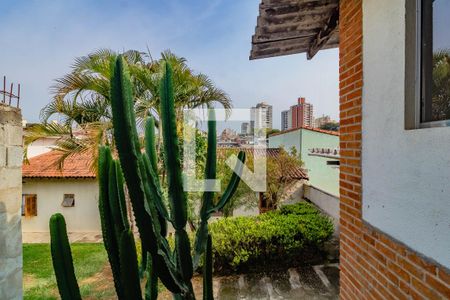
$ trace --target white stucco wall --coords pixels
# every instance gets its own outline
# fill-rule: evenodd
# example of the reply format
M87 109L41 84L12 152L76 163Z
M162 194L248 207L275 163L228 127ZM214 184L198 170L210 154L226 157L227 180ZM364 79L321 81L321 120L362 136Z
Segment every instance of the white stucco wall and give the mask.
M100 232L101 230L98 207L98 188L97 181L92 179L60 180L38 179L25 179L23 185L23 194L37 194L37 216L33 217L22 217L22 228L23 232L49 232L49 220L52 214L58 212L63 214L66 220L68 232ZM64 207L61 205L64 194L75 194L75 207Z
M413 249L445 266L450 268L450 127L409 130L404 130L405 81L405 0L364 0L363 5L363 74L364 80L362 105L363 109L362 126L362 165L363 219Z
M317 206L328 215L331 217L335 226L337 231L339 227L339 216L340 212L339 201L339 197L326 192L314 186L310 185L304 185L304 197L313 203Z
M55 145L57 138L43 138L32 143L28 146L27 153L27 157L30 158L37 156L41 154L46 153L52 150L52 146L56 146Z
M300 155L301 147L300 143L301 141L301 130L296 130L288 132L271 136L269 136L268 141L268 147L271 148L284 147L285 150L290 151L292 147L295 147L299 153Z

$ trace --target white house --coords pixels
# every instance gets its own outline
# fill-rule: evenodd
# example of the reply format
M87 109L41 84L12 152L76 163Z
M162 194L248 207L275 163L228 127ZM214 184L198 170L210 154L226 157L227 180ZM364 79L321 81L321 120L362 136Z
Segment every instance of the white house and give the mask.
M58 169L57 162L61 154L56 151L51 151L29 159L29 164L24 164L22 171L23 184L22 199L22 229L25 240L33 237L33 233L45 233L49 231L48 223L52 214L59 212L65 216L69 232L99 234L101 230L98 209L98 186L95 173L90 166L91 154L87 153L67 158L61 170Z
M61 156L60 152L54 150L36 156L29 159L29 164L24 164L22 168L23 187L22 196L22 230L25 242L39 242L48 240L49 222L51 215L58 212L63 214L66 220L69 238L80 237L86 240L95 240L101 233L101 227L98 208L98 182L96 178L96 174L91 165L92 153L83 153L68 157L64 162L62 169L58 168L58 161ZM299 201L303 195L303 183L308 177L300 165L286 170L286 175L294 180L288 187L290 195L282 198L287 201ZM277 158L280 153L279 149L256 149L242 148L249 155L261 155L263 151L268 157ZM258 214L258 208L255 204L254 209L245 207L237 208L234 214L239 215ZM238 151L240 148L218 148L219 156L227 151ZM259 210L264 208L259 202Z

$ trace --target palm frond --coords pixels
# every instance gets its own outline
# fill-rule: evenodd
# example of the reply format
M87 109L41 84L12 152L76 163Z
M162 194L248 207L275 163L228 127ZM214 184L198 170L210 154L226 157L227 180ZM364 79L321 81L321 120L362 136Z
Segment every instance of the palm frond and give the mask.
M75 58L75 61L72 66L72 73L84 73L84 72L101 74L106 77L109 77L110 67L110 62L117 57L117 53L109 49L102 48L95 51L91 53L86 56Z
M57 116L64 126L69 129L74 128L83 132L83 138L63 135L54 148L62 153L60 163L74 153L85 151L89 147L94 150L99 144L114 143L111 133L111 110L109 97L110 83L110 63L117 57L118 52L108 49L99 49L74 60L71 72L55 80L51 89L53 96L52 101L43 108L40 114L41 119L45 124L53 116ZM185 108L209 107L215 102L224 107L229 112L232 106L230 97L222 90L214 85L211 79L203 74L197 74L189 67L185 58L176 55L169 50L162 52L160 59L152 59L150 52L146 53L135 50L128 50L123 53L124 58L128 62L134 97L137 125L142 128L148 115L154 115L158 118L160 102L159 93L159 83L163 73L164 62L170 63L173 69L173 81L176 109L180 112Z
M63 137L67 137L71 136L72 132L70 127L56 123L52 122L53 123L37 124L33 125L29 127L24 130L24 149L23 158L25 163L29 163L28 158L28 150L30 145L34 142L41 139L46 138L53 138L58 139Z

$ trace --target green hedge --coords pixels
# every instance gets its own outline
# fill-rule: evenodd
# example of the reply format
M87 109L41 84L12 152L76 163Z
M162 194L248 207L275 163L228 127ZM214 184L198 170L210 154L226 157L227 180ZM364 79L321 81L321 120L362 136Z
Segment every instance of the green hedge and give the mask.
M223 218L209 225L213 238L213 248L214 262L216 271L227 269L236 270L254 264L264 263L296 257L307 249L317 249L333 234L333 225L330 219L322 214L313 206L305 201L297 204L284 206L279 210L252 217L237 217Z

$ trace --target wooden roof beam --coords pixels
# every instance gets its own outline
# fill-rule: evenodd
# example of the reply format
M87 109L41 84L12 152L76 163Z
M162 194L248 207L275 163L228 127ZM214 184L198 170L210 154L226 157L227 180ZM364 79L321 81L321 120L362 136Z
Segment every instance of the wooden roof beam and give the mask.
M333 34L338 30L339 20L339 5L333 11L327 22L324 26L318 33L311 44L307 52L307 60L311 60L317 53L328 41Z

